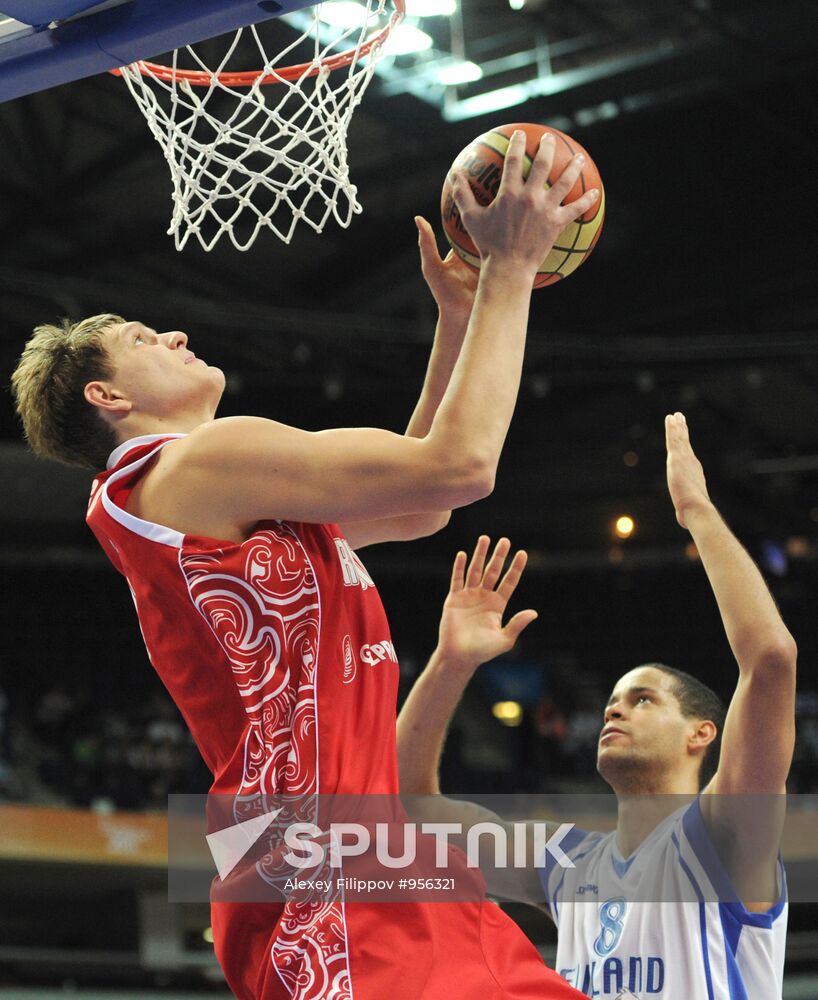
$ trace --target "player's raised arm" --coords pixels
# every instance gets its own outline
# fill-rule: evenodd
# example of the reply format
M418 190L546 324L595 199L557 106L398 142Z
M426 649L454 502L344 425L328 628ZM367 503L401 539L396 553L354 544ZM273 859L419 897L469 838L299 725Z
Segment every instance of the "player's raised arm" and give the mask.
M433 231L428 221L418 216L416 221L422 273L436 303L438 316L430 357L421 393L406 430L406 436L420 438L428 434L438 408L444 396L462 346L473 306L479 275L451 251L444 260L440 256ZM449 523L450 510L421 514L400 515L396 517L358 522L344 522L341 526L352 547L357 548L385 541L409 540L434 533Z
M793 754L796 669L796 646L756 565L726 525L709 497L702 467L692 449L686 421L681 412L666 417L667 482L679 523L691 533L713 590L729 643L739 668L739 680L727 712L722 739L720 762L702 800L702 811L717 842L725 846L726 861L739 891L745 877L762 867L767 874L768 900L776 899L774 868L783 822L783 809L770 809L771 799L765 800L763 812L770 820L763 832L757 823L751 838L745 821L751 794L773 796L783 793ZM748 898L758 900L760 895L754 893Z
M578 216L592 204L591 193L565 207L561 203L580 172L581 162L575 158L550 190L543 187L553 158L553 142L544 141L532 167L528 183L523 180L524 133L517 134L511 142L498 195L485 209L477 204L464 174L455 177L454 194L464 222L479 246L483 261L475 300L461 350L427 435L418 439L370 429L331 430L312 434L249 418L215 421L199 428L175 450L186 457L166 480L168 502L186 505L205 503L210 514L243 526L267 518L313 521L352 521L445 510L471 502L491 492L497 465L518 394L532 284L538 266L569 218Z
M518 551L503 574L503 568L511 548L509 540L501 537L488 561L490 541L481 535L467 568L467 553L459 551L454 562L450 586L441 617L438 643L427 665L411 691L399 715L397 727L398 759L401 791L404 796L439 796L434 801L409 799L409 807L424 810L420 819L461 823L464 829L479 822L505 823L498 815L476 804L440 797L439 766L448 727L466 688L479 665L512 649L522 631L538 616L532 608L518 612L503 625L507 605L518 584L527 560L526 552ZM543 902L543 891L532 855L526 868L515 867L512 857L513 834L508 833L509 862L503 870L490 862L483 869L490 893L539 905Z
M439 794L438 768L448 726L470 680L480 665L512 649L519 635L538 615L531 609L518 612L504 626L503 619L507 605L519 581L527 559L526 552L517 551L501 581L501 573L510 549L509 539L500 538L488 563L489 538L480 536L468 568L466 552L459 552L454 561L450 587L441 616L438 643L425 669L413 687L398 717L398 758L402 792L418 794Z

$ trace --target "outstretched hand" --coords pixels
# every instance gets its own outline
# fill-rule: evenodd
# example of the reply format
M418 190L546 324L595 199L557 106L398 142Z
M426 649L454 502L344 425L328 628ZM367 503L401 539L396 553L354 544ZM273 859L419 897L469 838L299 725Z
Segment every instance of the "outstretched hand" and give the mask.
M414 219L418 229L422 272L425 280L441 313L452 319L464 324L468 321L474 301L479 275L477 271L467 266L462 259L450 250L445 259L441 259L432 227L427 220L417 215Z
M467 553L459 551L454 562L449 593L445 601L439 629L438 652L446 659L473 670L479 665L512 649L521 633L537 616L537 612L530 609L518 612L503 626L503 619L508 603L518 584L527 560L525 551L516 552L501 580L501 572L512 545L506 537L499 540L490 559L486 562L490 541L487 536L480 536L467 569Z
M691 447L688 428L684 414L677 412L665 417L666 444L667 450L667 477L668 487L675 510L678 523L683 527L687 528L686 516L692 509L709 508L713 506L708 494L703 468Z
M526 180L523 176L523 166L526 150L526 134L521 130L515 130L508 144L498 193L492 202L485 206L479 204L470 185L466 171L461 168L452 172L452 194L464 225L484 261L489 257L507 258L519 266L530 269L533 275L552 248L561 232L572 222L589 210L599 197L598 189L591 189L573 202L563 205L564 200L573 188L583 168L585 157L581 154L574 156L551 187L546 187L555 156L555 140L551 133L544 134Z

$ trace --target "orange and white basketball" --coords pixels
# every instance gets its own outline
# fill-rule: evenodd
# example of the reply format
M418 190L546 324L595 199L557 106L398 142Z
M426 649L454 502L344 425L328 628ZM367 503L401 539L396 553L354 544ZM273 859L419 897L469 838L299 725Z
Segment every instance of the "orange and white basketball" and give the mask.
M558 178L569 161L578 153L583 153L586 159L582 172L563 204L574 201L590 188L599 188L600 196L588 212L566 227L539 268L534 287L539 288L552 284L571 274L587 259L597 242L602 229L605 213L605 193L597 167L585 149L571 137L551 127L527 123L513 123L496 127L478 137L456 157L452 167L465 169L477 201L483 205L490 203L498 192L506 152L513 132L519 128L527 134L523 171L527 178L542 135L548 131L556 137L556 147L553 165L547 182L548 187ZM472 268L479 269L480 263L479 253L464 227L452 195L448 175L441 195L441 210L445 234L453 250Z

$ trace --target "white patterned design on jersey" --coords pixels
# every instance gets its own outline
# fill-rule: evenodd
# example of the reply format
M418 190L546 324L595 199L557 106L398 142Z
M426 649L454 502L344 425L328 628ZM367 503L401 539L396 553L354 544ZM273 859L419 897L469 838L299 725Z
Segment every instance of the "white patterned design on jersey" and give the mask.
M245 749L245 765L241 794L309 794L317 790L316 705L315 683L319 636L319 596L314 572L293 530L284 525L256 532L243 546L243 573L224 573L219 553L180 553L180 563L193 602L219 642L228 659L250 723Z
M259 876L286 896L282 886L293 870L282 859L281 832L289 823L314 820L310 798L318 792L318 762L316 684L320 635L320 597L313 567L294 530L284 524L257 532L244 544L242 575L224 573L218 553L180 553L180 566L186 578L191 598L225 652L250 722L246 736L242 784L232 806L237 824L269 810L268 796L284 794L284 806L265 836L270 849L255 865ZM351 992L343 901L339 893L336 898L287 900L271 953L276 971L292 997L301 1000L350 1000ZM338 874L328 870L317 877Z
M346 634L342 641L342 650L341 655L343 666L343 684L349 684L355 679L357 672L357 662L351 640L350 635Z

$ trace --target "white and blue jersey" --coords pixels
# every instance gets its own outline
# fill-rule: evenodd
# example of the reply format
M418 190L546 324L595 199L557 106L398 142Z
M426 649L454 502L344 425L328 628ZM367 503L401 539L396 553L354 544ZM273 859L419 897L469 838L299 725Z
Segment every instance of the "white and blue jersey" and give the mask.
M598 998L636 997L640 1000L770 1000L781 997L787 922L786 885L783 864L779 861L779 901L764 913L749 912L738 899L704 824L698 799L663 820L627 861L618 852L614 835L573 830L560 845L576 867L566 868L551 864L539 870L551 914L558 927L557 971L586 996Z

